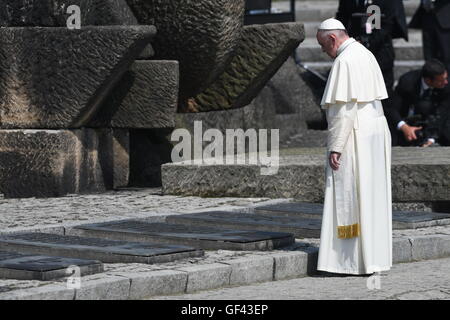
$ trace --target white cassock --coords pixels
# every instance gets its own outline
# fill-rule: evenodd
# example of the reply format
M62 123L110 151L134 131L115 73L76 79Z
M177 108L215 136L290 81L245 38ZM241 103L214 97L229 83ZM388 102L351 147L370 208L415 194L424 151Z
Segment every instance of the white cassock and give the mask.
M328 137L325 198L318 263L318 270L336 273L355 274L367 274L389 270L392 266L392 210L391 187L391 136L380 100L388 98L383 77L377 61L371 52L351 37L339 47L337 56L332 67L321 104L327 115L329 133ZM332 170L328 162L330 151L341 152L340 167L337 171Z

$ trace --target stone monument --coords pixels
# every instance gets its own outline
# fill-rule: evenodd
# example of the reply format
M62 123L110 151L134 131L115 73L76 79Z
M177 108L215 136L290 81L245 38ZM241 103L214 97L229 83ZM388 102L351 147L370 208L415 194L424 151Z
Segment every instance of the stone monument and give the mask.
M171 142L166 138L176 127L177 115L184 112L218 112L243 108L251 102L304 38L303 25L294 23L243 27L245 0L0 0L0 192L6 197L46 197L77 193L98 192L128 186L157 186L161 178L160 165L170 161ZM78 19L79 27L70 28L69 19Z

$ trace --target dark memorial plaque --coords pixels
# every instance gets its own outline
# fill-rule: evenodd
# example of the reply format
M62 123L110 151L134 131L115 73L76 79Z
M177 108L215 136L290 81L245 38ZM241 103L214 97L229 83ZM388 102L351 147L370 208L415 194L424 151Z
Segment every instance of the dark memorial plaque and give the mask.
M450 225L450 214L430 212L423 212L401 211L393 211L393 229L413 229L426 227L430 227L438 225Z
M71 234L93 237L98 237L116 240L135 241L141 242L145 241L161 243L165 243L184 244L204 249L250 250L269 250L278 248L292 244L295 240L292 234L286 233L258 231L234 230L221 229L213 227L207 227L161 223L153 223L135 220L120 221L92 224L79 226L71 230Z
M292 233L296 238L315 238L320 236L321 226L321 219L312 219L275 216L269 216L253 214L232 212L213 211L209 212L197 213L191 214L170 216L165 219L170 223L205 226L220 226L226 228L232 228L264 231Z
M392 215L393 225L393 229L412 229L425 227L429 227L437 225L450 225L450 214L443 213L429 212L401 211L393 211ZM311 203L291 202L293 203L286 203L261 206L255 208L255 213L266 216L276 216L296 218L311 218L322 219L323 204Z
M100 261L76 259L52 256L32 255L23 254L15 252L8 252L0 251L0 279L6 279L29 280L37 280L46 281L71 276L66 272L70 266L77 266L80 271L80 276L90 275L96 273L103 272L103 265Z
M270 205L259 206L255 208L255 212L259 214L285 216L290 217L317 218L321 219L323 211L323 205L314 203L306 203L288 202L290 203L285 203Z
M106 263L147 263L147 264L168 262L184 258L201 256L205 253L201 250L190 247L178 245L168 245L149 243L143 243L119 241L71 236L62 236L53 234L37 233L29 233L0 236L0 250L9 251L15 251L23 253L40 254L85 259L96 259Z

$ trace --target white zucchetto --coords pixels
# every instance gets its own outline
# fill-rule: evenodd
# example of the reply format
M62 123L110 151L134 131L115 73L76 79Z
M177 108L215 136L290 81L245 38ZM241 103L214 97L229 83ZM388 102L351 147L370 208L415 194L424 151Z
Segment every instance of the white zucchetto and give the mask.
M319 25L319 30L346 30L345 26L339 20L332 18L331 18L322 22L320 26Z

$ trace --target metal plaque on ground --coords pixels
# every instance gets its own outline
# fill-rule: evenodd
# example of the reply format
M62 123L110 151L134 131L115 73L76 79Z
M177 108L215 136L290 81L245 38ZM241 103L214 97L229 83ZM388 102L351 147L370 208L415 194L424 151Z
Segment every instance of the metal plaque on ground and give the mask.
M298 218L278 216L271 216L234 212L211 211L207 212L179 215L168 216L165 220L169 223L203 226L220 226L224 228L266 231L291 233L297 238L315 238L320 236L321 226L321 219L316 219Z
M23 254L15 252L8 252L0 251L0 278L5 279L30 280L39 280L46 281L71 276L68 272L68 267L75 267L80 271L79 276L83 276L101 272L103 272L103 265L100 261L92 260L75 259L69 258L50 256Z
M196 249L191 247L178 245L143 243L111 240L73 236L64 236L52 234L38 233L25 233L0 236L0 250L7 251L16 251L22 253L29 253L85 259L96 259L106 263L148 263L146 264L167 262L190 257L198 257L204 255L203 250Z
M435 226L438 225L450 225L450 214L443 213L429 212L403 211L393 211L392 215L393 225L393 229L411 229ZM311 203L292 202L288 203L260 206L255 208L255 213L267 216L276 216L296 218L311 218L322 219L323 205L321 204Z
M71 234L83 236L98 237L117 240L136 241L141 242L145 241L152 242L182 244L204 249L247 250L269 250L278 248L289 245L295 242L294 234L265 231L244 230L232 229L234 230L211 227L205 227L193 225L184 225L164 223L153 223L136 220L123 220L110 222L84 225L78 226L68 232Z

